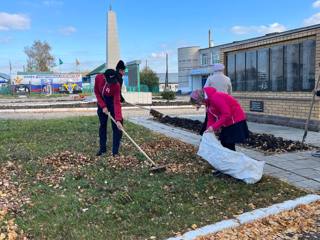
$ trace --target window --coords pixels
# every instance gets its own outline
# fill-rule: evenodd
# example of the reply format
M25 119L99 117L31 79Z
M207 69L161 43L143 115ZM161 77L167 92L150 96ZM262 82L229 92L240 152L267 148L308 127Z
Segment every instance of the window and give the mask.
M228 53L226 58L227 74L230 77L234 91L309 91L313 89L315 85L315 56L316 44L315 40L304 40L299 43L274 46L270 48L262 48L257 50L253 50L238 52L232 52Z
M257 90L260 91L266 91L270 90L269 71L269 49L261 49L257 51Z
M213 64L220 63L220 58L219 53L215 52L211 52L211 64Z
M227 73L228 77L231 79L232 85L232 87L235 91L236 89L236 83L235 66L235 54L230 53L228 54L227 55Z
M310 90L314 89L315 85L315 49L316 47L315 40L305 40L300 46L300 73L302 84L302 90Z
M236 54L236 90L241 91L245 91L246 83L246 76L245 72L246 60L246 54L245 52L241 52Z
M249 91L255 91L257 88L257 52L255 51L251 51L246 53L246 90Z
M201 57L201 65L208 65L208 54L202 54Z
M285 46L284 63L284 74L286 85L286 90L289 91L299 91L301 88L301 83L299 75L299 44L292 44Z
M271 48L271 69L270 67L271 73L271 77L270 75L271 81L271 87L272 91L283 91L285 90L284 79L284 60L284 55L283 46L276 46Z

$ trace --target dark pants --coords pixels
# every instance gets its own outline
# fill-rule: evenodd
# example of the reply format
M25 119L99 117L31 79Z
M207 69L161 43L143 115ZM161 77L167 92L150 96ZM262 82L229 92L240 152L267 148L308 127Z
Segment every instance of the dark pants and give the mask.
M98 105L98 109L97 113L99 118L100 124L99 130L100 144L100 151L105 152L106 152L107 134L107 129L108 115L105 114L99 106ZM115 155L119 153L120 142L122 137L122 131L120 131L115 123L111 121L112 122L113 138L113 144L112 151L113 155ZM105 97L104 100L107 106L108 110L113 118L115 117L114 111L113 98L114 97Z
M201 137L206 130L207 128L208 117L207 112L205 118L205 119L201 129L199 133L201 135Z
M222 146L229 149L229 150L236 151L235 144L236 143L227 143L221 142Z
M230 143L224 142L224 141L220 139L221 141L222 146L229 149L233 151L236 151L235 144L236 143ZM203 125L202 124L202 128L199 133L200 135L204 135L203 134L206 130L207 126L208 118L207 112L205 118Z

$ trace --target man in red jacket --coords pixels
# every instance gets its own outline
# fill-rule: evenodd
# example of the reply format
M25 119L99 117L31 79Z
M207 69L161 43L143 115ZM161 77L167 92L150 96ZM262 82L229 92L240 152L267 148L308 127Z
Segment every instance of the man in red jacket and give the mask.
M122 136L122 130L121 132L123 122L121 106L121 88L117 78L117 74L113 69L109 69L103 74L96 75L95 82L94 92L96 96L98 108L97 113L99 118L100 124L99 132L100 142L100 149L96 155L100 156L106 153L107 131L108 111L115 120L116 120L116 124L112 121L113 139L113 143L112 152L113 156L118 155L119 151L120 143Z

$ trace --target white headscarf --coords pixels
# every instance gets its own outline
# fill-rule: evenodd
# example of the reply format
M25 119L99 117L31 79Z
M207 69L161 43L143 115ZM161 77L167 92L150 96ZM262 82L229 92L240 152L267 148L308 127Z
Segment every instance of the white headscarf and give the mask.
M220 72L224 71L225 68L224 64L218 63L216 64L214 64L213 67L213 72Z

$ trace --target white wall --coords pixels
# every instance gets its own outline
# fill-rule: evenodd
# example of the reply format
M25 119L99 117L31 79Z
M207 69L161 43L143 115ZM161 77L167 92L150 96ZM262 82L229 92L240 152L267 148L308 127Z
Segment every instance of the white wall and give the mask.
M175 92L176 92L178 91L178 87L179 85L175 83L174 84L170 84L169 82L169 90ZM164 83L160 83L162 84L159 84L159 91L162 92L163 92L165 88L165 84Z
M122 94L126 102L134 104L152 104L152 93L148 92L123 92Z
M178 51L178 67L179 85L179 89L183 92L189 92L191 89L189 78L190 74L190 71L194 68L199 66L199 51L200 47L196 46L197 47L191 47L179 48Z

